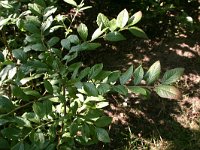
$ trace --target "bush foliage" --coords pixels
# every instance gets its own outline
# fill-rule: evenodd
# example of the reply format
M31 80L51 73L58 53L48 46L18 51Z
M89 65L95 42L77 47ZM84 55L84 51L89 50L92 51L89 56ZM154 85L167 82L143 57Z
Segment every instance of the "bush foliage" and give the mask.
M76 149L82 145L88 145L95 144L99 142L109 143L110 140L107 128L113 119L104 114L104 108L110 104L104 96L109 92L116 92L125 96L132 92L148 98L151 91L155 91L160 97L172 99L179 99L181 95L178 89L173 85L183 73L184 68L177 68L166 71L161 79L161 66L159 61L156 61L147 71L141 66L135 68L131 65L125 72L115 71L107 71L103 70L103 64L96 64L92 66L85 66L77 57L84 51L90 51L97 50L102 45L96 39L114 42L126 40L126 38L121 32L125 30L129 31L135 36L141 38L148 38L143 30L135 26L142 17L141 10L130 16L126 9L121 11L116 18L108 19L103 13L99 13L96 20L98 27L91 36L87 30L91 30L84 23L80 23L76 26L77 15L87 9L92 8L89 6L85 6L83 2L78 3L73 0L64 0L63 5L72 5L75 14L69 15L60 8L58 1L28 0L19 1L17 0L5 0L0 2L1 14L0 23L1 41L0 64L0 149L59 149Z

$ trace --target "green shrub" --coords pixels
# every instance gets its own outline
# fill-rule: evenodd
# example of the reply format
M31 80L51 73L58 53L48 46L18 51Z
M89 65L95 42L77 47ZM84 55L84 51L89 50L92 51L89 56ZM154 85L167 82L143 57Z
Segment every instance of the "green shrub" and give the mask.
M102 45L94 40L101 38L107 41L121 41L127 38L120 32L127 29L135 36L142 38L148 38L144 31L134 25L143 17L140 11L129 17L126 9L122 10L117 17L110 20L103 14L99 13L96 20L98 27L91 36L88 33L89 30L85 24L81 23L75 29L73 24L78 14L84 10L90 8L90 6L84 6L83 1L79 4L72 0L64 0L66 5L70 4L74 7L75 13L72 18L64 14L58 10L56 2L37 0L33 2L26 0L20 2L15 0L9 1L0 1L1 15L0 25L2 46L3 51L0 52L0 124L1 128L0 137L0 149L75 149L82 145L88 145L95 144L99 142L109 143L110 139L106 129L113 119L105 115L103 109L110 104L104 97L107 92L116 92L125 96L131 92L147 97L152 89L160 96L164 98L179 99L181 95L177 88L172 85L182 75L184 68L178 68L165 72L161 80L159 80L161 69L159 60L153 64L146 73L142 66L140 66L134 69L131 65L128 70L122 73L119 71L107 71L103 70L103 64L96 64L90 67L85 67L77 58L82 51L91 51L96 49ZM133 77L132 85L127 87L126 83ZM146 85L141 85L142 80L146 81Z

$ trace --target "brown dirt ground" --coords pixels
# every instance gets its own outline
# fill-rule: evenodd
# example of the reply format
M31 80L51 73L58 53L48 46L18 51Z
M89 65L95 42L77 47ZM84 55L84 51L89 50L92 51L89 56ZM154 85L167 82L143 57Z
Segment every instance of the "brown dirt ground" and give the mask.
M196 37L192 38L185 35L180 35L180 36L172 39L168 38L148 40L140 40L131 38L130 40L112 44L107 43L102 46L103 48L91 54L92 59L90 63L103 63L105 69L110 70L118 69L123 71L132 64L136 67L141 64L147 69L151 64L157 60L160 60L163 72L168 69L172 69L176 67L185 67L185 73L175 85L182 91L183 98L179 100L169 100L160 98L154 94L152 94L151 98L147 100L143 100L133 95L129 95L128 97L124 97L115 95L109 95L108 98L111 104L107 111L106 111L109 116L113 117L113 123L110 127L110 133L112 140L111 144L108 146L100 146L100 149L153 149L157 150L178 149L176 150L183 149L187 150L200 149L200 66L200 42Z

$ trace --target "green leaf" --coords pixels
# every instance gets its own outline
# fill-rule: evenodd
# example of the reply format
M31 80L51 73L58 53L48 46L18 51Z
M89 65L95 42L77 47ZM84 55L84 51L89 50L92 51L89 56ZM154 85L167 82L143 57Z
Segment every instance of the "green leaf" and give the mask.
M44 80L44 86L47 91L51 94L53 94L53 88L51 84L48 80Z
M88 74L89 79L93 79L94 78L102 71L103 65L104 64L97 64L93 66L90 70L89 75Z
M118 14L116 23L117 25L117 27L122 28L127 24L129 17L128 11L125 9L123 10Z
M48 114L52 113L52 102L49 100L45 100L43 103L43 108L45 111L45 115L50 115Z
M9 150L10 148L8 141L1 137L0 138L0 149L3 150Z
M77 35L71 35L66 38L68 39L70 43L77 44L81 43L80 42L80 41Z
M62 39L61 42L62 47L68 50L70 50L71 45L69 40L67 39Z
M90 70L90 68L88 67L84 69L83 69L78 76L78 79L81 80L89 74Z
M109 22L109 30L112 32L116 30L117 28L117 20L115 18L113 19Z
M110 90L110 85L106 83L101 83L97 88L99 92L100 95L104 95L106 93Z
M50 16L46 19L47 20L43 22L41 28L41 29L44 33L48 28L49 30L49 28L53 22L54 21L52 16Z
M156 81L159 77L161 70L161 68L160 61L156 61L149 69L145 75L145 79L146 79L148 85L149 85Z
M100 102L96 104L96 108L100 109L105 107L109 105L109 102Z
M31 88L27 88L23 90L24 93L29 96L33 96L37 98L40 98L41 96L41 94L37 91L31 89Z
M109 143L110 141L110 139L108 133L105 129L101 128L95 128L95 131L97 135L98 140L105 143Z
M13 8L13 6L8 3L10 1L6 0L3 0L5 1L0 1L0 5L4 8L11 9L9 8Z
M4 62L5 58L4 60L4 56L2 52L0 50L0 62Z
M102 25L102 28L109 27L109 20L104 14L100 13L99 13L97 17L97 20L96 21L99 27Z
M34 14L38 16L42 16L42 7L39 5L35 3L31 4L30 2L28 5L29 10Z
M113 86L112 89L114 91L118 93L123 95L127 95L128 93L128 92L127 88L123 85L115 85L117 86Z
M126 40L126 39L120 32L116 31L112 32L110 32L107 34L106 35L104 38L105 40L110 41L119 41Z
M12 122L16 123L19 127L26 127L31 128L32 126L30 122L30 121L25 118L17 116L15 116L12 120Z
M114 71L108 76L108 80L107 83L109 83L116 82L120 76L121 72L117 70L118 71Z
M33 44L31 47L32 50L39 51L45 51L46 49L46 47L41 43L36 43L38 44Z
M87 83L83 83L84 89L88 96L98 96L98 91L94 84L93 83L85 82Z
M12 150L25 150L25 146L23 142L19 142L10 149Z
M34 34L35 33L40 33L40 29L34 24L31 22L26 22L25 25L25 30L29 31L29 32Z
M155 90L158 95L163 98L174 99L181 99L181 94L180 92L176 87L168 85L158 85L160 86L156 86L154 90Z
M34 103L32 107L34 112L41 118L43 118L45 114L45 109L43 108L43 104L39 102L35 102L37 103Z
M101 81L108 78L108 77L111 73L111 71L104 71L102 70L94 79L97 81ZM107 80L106 79L106 81L107 81Z
M20 98L26 101L29 100L28 96L26 95L20 87L16 86L12 86L12 92L13 96L18 97L16 98Z
M112 118L107 116L103 116L101 117L94 122L94 124L98 127L105 127L111 124L112 120Z
M128 86L128 89L132 92L136 94L142 95L148 97L150 93L147 89L141 87L135 86Z
M101 31L102 25L100 25L99 28L98 27L92 35L92 37L90 41L93 41L99 37L99 36L103 34L106 29L106 28L102 30Z
M57 8L53 6L49 6L51 7L46 7L43 14L45 15L43 15L44 19L45 20L47 20L45 19L51 15L56 12Z
M76 6L77 6L77 3L73 0L65 0L63 1L71 5Z
M120 84L123 85L130 79L133 73L133 65L131 65L128 70L121 75L120 80Z
M12 101L7 98L3 96L0 96L0 114L8 113L9 112L14 109L14 106L12 102L10 102Z
M3 128L5 129L1 130L1 135L2 133L3 137L14 140L16 140L17 141L20 137L21 139L21 134L22 134L20 129L15 127L16 128L12 127L14 128L10 127L6 127L8 128Z
M139 11L137 12L132 16L130 17L128 21L128 25L130 26L134 25L140 21L142 17L142 13L143 12Z
M89 42L91 43L85 42L81 44L81 51L92 50L94 50L101 46L101 44L99 43L93 43Z
M137 68L136 68L133 74L134 78L134 85L136 85L140 84L142 79L143 79L144 73L144 71L141 65Z
M12 53L15 58L20 60L23 64L24 61L25 63L27 59L27 56L25 52L21 49L14 49L16 50L12 50Z
M134 36L141 38L148 39L148 38L146 34L143 30L139 28L134 26L135 27L130 27L129 30Z
M48 46L51 47L55 45L59 42L60 38L58 37L53 37L48 41L47 42Z
M170 84L175 82L180 78L184 71L184 68L177 68L173 69L166 71L163 77L161 82L163 83L161 84Z
M77 31L79 35L82 39L84 41L88 40L87 39L88 33L88 29L86 25L82 23L78 26Z

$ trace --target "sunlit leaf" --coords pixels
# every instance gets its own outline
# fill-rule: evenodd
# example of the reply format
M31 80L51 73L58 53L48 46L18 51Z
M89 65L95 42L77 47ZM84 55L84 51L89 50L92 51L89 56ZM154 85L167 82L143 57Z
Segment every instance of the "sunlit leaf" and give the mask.
M145 79L146 79L148 85L149 85L156 81L159 77L161 70L161 68L160 61L156 61L149 69L145 75Z
M154 90L155 90L158 95L163 98L174 99L179 99L181 98L181 94L180 92L176 87L168 85L158 85L160 86L156 86Z
M47 7L45 8L43 18L44 16L44 20L51 15L56 12L57 8L53 6L49 6L51 7Z
M109 27L109 19L104 15L105 14L99 13L97 17L97 21L96 21L99 27L102 25L102 28Z
M78 26L78 27L77 29L78 33L84 42L85 41L87 40L88 33L88 29L86 25L82 23Z
M184 68L177 68L173 69L166 71L162 79L162 84L170 84L175 82L180 78L184 71Z
M125 9L123 10L118 14L116 23L119 28L123 28L127 23L129 18L128 11Z
M142 13L143 12L139 11L137 12L132 16L129 18L128 23L129 26L134 25L140 21L142 17Z
M134 78L134 85L136 85L140 84L142 79L143 79L144 73L144 71L141 65L137 68L136 68L133 74Z
M77 3L73 0L65 0L63 1L71 5L76 6L77 6Z

